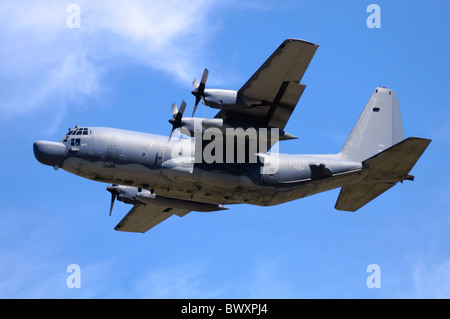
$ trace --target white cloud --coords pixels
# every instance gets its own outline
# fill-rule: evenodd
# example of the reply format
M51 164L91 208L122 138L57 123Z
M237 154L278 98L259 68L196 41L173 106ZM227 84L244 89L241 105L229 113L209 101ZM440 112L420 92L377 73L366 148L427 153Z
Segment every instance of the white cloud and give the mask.
M253 275L249 279L249 280L243 288L243 290L247 290L251 298L290 298L293 294L293 290L289 283L284 280L283 271L284 264L281 258L274 258L273 255L271 259L263 258L257 258L255 262L255 267Z
M131 291L139 298L186 298L190 299L203 298L287 298L296 294L294 289L283 274L285 266L281 259L271 257L270 259L257 257L251 264L242 263L243 270L250 266L250 271L244 270L233 273L221 273L220 278L215 278L214 274L217 270L212 263L202 259L191 259L175 265L163 265L140 275L139 280L135 282Z
M68 28L66 21L70 15L66 10L69 4L58 1L7 1L0 3L0 12L6 13L0 20L0 40L2 44L0 51L0 110L3 117L9 117L58 104L63 108L66 102L74 101L99 94L104 89L105 75L119 61L130 61L167 72L180 81L192 81L196 69L195 62L198 50L204 46L214 31L214 26L209 19L213 7L217 6L217 2L202 0L156 0L149 2L136 0L126 1L77 1L81 11L80 28Z
M419 253L415 258L412 259L412 266L413 270L412 274L413 286L414 287L413 294L413 298L441 298L446 299L450 297L450 258L438 258L427 257Z
M134 288L139 298L182 298L217 298L222 292L221 288L214 287L214 283L208 280L206 274L208 270L206 263L200 260L191 260L174 266L164 267L157 269L153 269L139 279Z

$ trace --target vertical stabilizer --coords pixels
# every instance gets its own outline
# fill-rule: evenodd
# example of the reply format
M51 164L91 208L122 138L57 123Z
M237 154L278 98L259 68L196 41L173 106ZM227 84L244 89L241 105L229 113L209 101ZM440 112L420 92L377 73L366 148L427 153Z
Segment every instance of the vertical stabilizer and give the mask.
M378 153L403 140L404 138L399 104L396 93L390 89L377 87L371 97L339 154L345 158L357 161L362 161Z

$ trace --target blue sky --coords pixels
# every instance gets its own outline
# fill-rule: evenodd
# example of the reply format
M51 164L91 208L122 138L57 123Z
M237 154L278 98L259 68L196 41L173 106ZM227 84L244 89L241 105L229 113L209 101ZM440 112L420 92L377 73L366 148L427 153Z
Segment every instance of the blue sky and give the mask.
M446 1L288 1L180 1L5 1L0 4L0 120L3 133L0 137L2 171L0 240L0 298L450 298L450 199L450 175L447 166L450 155L450 137L448 84L450 43L448 35L450 4ZM105 185L39 164L33 156L32 143L37 139L60 140L70 126L108 126L166 135L170 133L170 104L186 99L189 108L193 107L192 82L206 66L210 71L208 87L239 89L285 38L301 38L321 45L302 81L307 87L285 130L300 138L282 143L279 151L285 153L333 153L338 152L376 86L386 86L396 91L400 102L405 136L427 137L434 140L411 172L417 180L398 185L355 213L340 212L333 209L339 189L274 207L236 206L225 212L191 213L182 218L173 217L143 235L117 232L113 228L132 206L117 202L111 218L108 214L110 197ZM366 26L367 5L377 3L381 10L381 29L371 29ZM370 289L366 286L367 267L372 264L380 265L382 287ZM80 265L81 288L68 289L66 267L71 264ZM82 11L80 28L67 28L67 6L76 3ZM202 117L213 116L216 112L200 105L196 115Z

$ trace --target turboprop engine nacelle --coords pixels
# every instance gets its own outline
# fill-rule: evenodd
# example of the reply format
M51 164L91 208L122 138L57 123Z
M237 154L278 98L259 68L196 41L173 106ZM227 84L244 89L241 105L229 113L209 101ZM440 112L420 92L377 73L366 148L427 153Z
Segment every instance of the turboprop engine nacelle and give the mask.
M205 89L203 95L203 100L204 104L212 108L219 109L225 109L231 107L235 107L238 102L238 96L237 91L232 90L214 89Z

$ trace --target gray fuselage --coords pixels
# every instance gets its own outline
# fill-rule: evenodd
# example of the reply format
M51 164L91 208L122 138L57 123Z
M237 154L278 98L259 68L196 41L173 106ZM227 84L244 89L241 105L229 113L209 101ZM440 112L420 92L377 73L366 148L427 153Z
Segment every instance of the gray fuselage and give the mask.
M272 153L260 154L256 163L194 163L194 139L189 138L168 140L166 136L162 136L119 129L99 127L85 127L71 130L59 143L53 142L37 141L34 146L36 158L42 163L63 169L74 174L96 181L143 188L162 196L207 203L226 204L245 203L264 206L275 205L339 187L360 178L362 166L360 162L348 161L339 154L329 155L292 155Z

